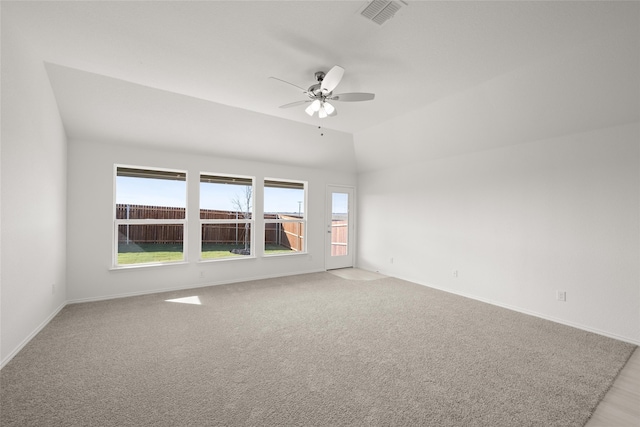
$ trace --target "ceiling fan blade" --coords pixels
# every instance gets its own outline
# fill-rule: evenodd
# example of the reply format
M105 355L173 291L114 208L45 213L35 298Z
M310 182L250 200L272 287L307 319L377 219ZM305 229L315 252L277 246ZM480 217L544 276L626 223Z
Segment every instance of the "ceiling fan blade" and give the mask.
M345 70L341 67L336 65L330 70L326 74L323 79L321 83L321 88L324 92L328 93L333 91L337 86L340 82L343 76Z
M274 77L269 77L269 78L277 80L282 82L293 86L301 90L306 94L307 93L307 89L303 88L299 86L284 80Z
M328 98L334 101L346 102L350 102L365 101L372 100L375 98L375 94L371 93L346 93L342 94L338 94Z
M302 101L298 101L282 105L278 108L288 108L296 106L305 104L306 103L312 102L312 100L304 100Z

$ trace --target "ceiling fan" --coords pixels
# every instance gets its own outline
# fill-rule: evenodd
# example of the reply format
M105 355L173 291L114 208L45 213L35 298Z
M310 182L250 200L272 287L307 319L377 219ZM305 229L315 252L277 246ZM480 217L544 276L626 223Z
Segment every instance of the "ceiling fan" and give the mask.
M374 100L375 94L371 93L361 93L357 92L351 93L333 94L333 91L341 81L345 70L341 67L336 65L327 72L319 71L314 74L317 82L306 89L281 79L274 77L270 78L278 80L296 87L302 90L309 98L308 100L297 101L280 106L279 108L288 108L311 103L304 111L311 117L317 112L319 118L323 118L337 115L336 108L328 101L351 102Z

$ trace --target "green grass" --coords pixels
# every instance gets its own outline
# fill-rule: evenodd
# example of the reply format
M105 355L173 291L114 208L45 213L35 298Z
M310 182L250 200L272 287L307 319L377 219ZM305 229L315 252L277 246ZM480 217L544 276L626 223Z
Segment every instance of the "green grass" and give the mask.
M118 265L124 265L152 263L183 261L183 244L119 244L118 251ZM246 255L236 254L229 252L233 249L242 249L245 245L221 244L211 244L205 243L202 247L202 259L217 259L242 257ZM275 245L266 245L265 250L265 254L292 253L292 250L283 246Z
M231 253L231 249L243 249L245 245L223 244L216 244L206 243L202 245L201 258L204 259L218 259L227 258L244 257L245 255Z
M147 263L170 262L181 261L184 259L183 254L183 244L119 244L118 249L118 265L123 265Z
M265 247L264 253L267 255L273 254L286 253L290 253L294 252L293 250L287 247L279 245L272 245L266 244Z

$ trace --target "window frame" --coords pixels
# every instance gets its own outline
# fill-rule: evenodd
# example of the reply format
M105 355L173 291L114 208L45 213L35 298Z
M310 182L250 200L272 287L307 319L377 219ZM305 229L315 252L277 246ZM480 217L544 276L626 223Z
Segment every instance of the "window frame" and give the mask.
M113 169L113 201L112 205L113 209L112 216L113 222L112 235L112 269L118 269L142 268L145 267L183 264L188 262L188 179L189 175L187 170L143 166L139 166L115 163ZM184 174L185 192L185 211L183 219L117 219L117 178L119 169L127 169L134 170ZM141 263L125 264L119 264L118 259L119 237L118 230L121 225L183 225L182 247L182 259L174 261L157 261Z
M308 243L307 238L308 222L307 217L308 207L308 181L288 179L265 177L263 181L263 206L262 219L264 226L264 233L266 233L267 225L268 224L302 223L302 234L298 236L302 238L302 247L299 251L293 250L288 253L277 253L271 254L263 253L263 257L271 257L292 256L304 254L307 254ZM283 219L279 218L269 219L264 216L268 214L264 209L264 205L266 202L266 187L274 187L266 184L269 182L273 182L297 184L301 184L302 186L304 200L303 201L304 210L300 213L301 218ZM263 234L262 239L263 251L266 246L266 235Z
M206 172L200 171L198 178L198 191L199 199L198 208L199 230L199 262L211 262L234 261L242 259L256 259L255 242L255 222L256 214L255 210L256 190L256 177L252 176L233 174ZM250 218L238 219L205 219L201 218L201 209L202 195L201 186L203 176L237 179L242 180L250 180L252 193L251 200ZM241 256L233 256L218 258L203 258L202 254L203 238L202 230L203 226L209 224L249 224L250 234L249 244L250 254Z

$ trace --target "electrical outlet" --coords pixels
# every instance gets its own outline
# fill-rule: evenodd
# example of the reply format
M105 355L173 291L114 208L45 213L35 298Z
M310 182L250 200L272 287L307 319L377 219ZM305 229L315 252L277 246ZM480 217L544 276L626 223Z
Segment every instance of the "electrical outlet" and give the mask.
M202 280L205 276L205 275L204 271L200 271L199 276Z
M392 256L390 259L390 264L393 264L394 263L394 259Z
M557 291L557 300L559 301L566 302L566 291Z
M456 277L457 279L458 275L458 270L453 270L453 277Z
M52 294L53 296L56 292L56 286L54 282L51 286Z

